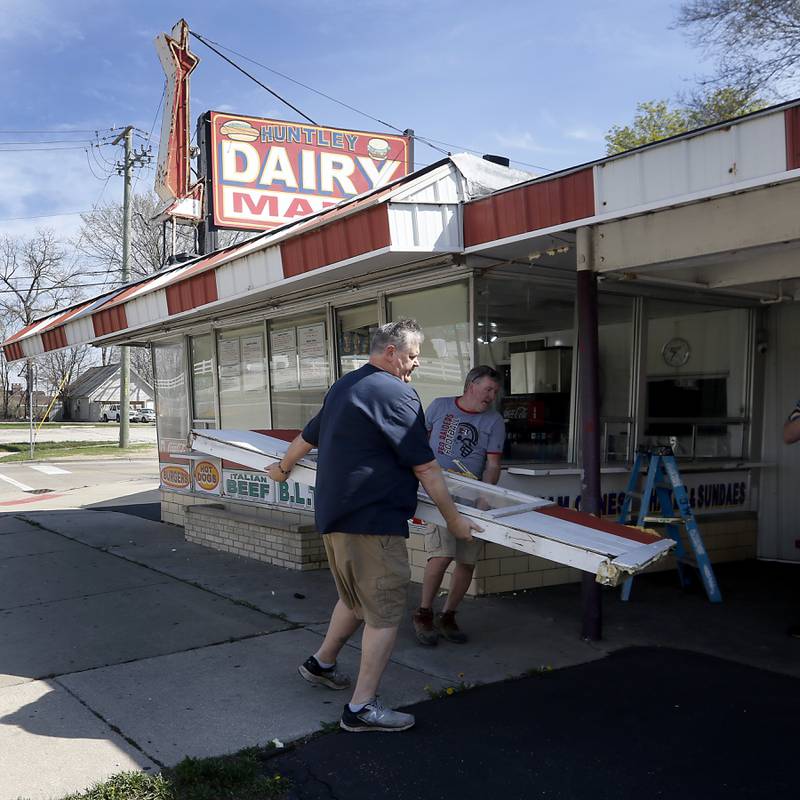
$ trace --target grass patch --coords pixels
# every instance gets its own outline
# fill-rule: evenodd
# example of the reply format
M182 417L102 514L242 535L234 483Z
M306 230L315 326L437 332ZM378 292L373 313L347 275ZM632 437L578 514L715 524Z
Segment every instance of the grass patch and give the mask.
M40 442L35 445L34 454L34 460L47 460L60 457L81 456L85 455L96 456L125 456L135 454L154 449L155 445L147 443L139 443L133 444L126 448L120 448L116 442L102 442L70 441L68 442ZM0 458L0 462L30 461L30 446L28 442L0 443L0 453L10 454Z
M289 788L289 780L267 769L266 762L270 750L250 748L230 756L197 759L188 757L173 768L164 770L162 774L152 775L136 772L126 772L118 774L103 782L96 784L85 792L69 795L61 800L277 800L284 797Z

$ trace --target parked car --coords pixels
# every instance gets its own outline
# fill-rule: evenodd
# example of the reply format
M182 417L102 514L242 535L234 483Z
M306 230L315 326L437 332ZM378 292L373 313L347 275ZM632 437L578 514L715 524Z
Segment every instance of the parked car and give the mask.
M120 406L116 404L104 409L101 419L104 422L114 421L119 422L121 421L120 412ZM129 421L136 421L136 416L137 410L129 407L128 415Z
M156 414L154 409L150 408L140 408L136 410L136 415L134 421L145 423L154 423L156 420Z

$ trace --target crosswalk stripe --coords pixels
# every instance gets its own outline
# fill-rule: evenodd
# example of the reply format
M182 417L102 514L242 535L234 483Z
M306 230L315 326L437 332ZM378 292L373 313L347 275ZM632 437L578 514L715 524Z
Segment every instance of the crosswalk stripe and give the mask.
M0 474L0 479L24 491L33 491L33 488L10 477L1 473Z
M49 475L66 474L70 474L69 471L52 465L43 464L41 465L30 465L30 468L45 474Z

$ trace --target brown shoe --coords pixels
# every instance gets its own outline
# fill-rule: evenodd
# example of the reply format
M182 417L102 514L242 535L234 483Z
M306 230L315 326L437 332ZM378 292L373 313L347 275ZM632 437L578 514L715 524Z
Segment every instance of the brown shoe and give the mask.
M412 615L412 620L417 640L421 645L432 646L437 644L439 636L433 625L433 613L432 609L419 607Z
M443 637L449 641L455 643L464 643L468 641L468 636L461 630L456 622L454 611L446 611L436 615L434 622L434 626Z

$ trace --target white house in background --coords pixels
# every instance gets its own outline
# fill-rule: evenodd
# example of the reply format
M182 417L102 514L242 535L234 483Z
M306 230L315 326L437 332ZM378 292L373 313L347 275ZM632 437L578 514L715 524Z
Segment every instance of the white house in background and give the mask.
M112 417L111 407L118 405L120 397L120 366L118 363L90 368L68 386L64 418L76 421L102 421L104 412L109 420L115 419L116 411ZM142 378L135 370L130 370L130 408L155 408L154 388Z

